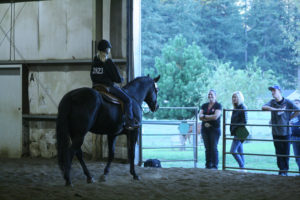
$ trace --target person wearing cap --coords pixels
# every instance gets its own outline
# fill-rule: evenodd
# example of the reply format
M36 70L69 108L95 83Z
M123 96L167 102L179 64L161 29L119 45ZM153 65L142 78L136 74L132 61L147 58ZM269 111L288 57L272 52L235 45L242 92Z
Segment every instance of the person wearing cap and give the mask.
M281 89L277 84L268 88L272 93L273 99L269 101L269 102L262 106L262 110L266 110L271 111L271 125L289 125L289 121L299 114L298 112L283 111L287 109L290 110L298 110L298 107L291 101L287 99L282 96ZM290 140L290 128L287 126L272 126L272 135L274 140L274 144L275 150L277 157L277 165L279 169L279 175L287 176L287 172L289 168L289 157L282 157L277 155L282 155L289 156L290 150L290 142L285 140Z
M297 165L298 165L299 173L300 175L300 115L298 115L298 116L294 118L290 121L291 125L296 125L292 127L291 128L291 133L292 131L291 137L294 154L295 156L299 156L295 158ZM300 100L298 99L296 99L292 102L294 102L297 107L298 105L298 109L300 109Z
M222 108L221 104L217 102L216 97L216 91L212 89L208 91L208 103L204 103L201 107L199 117L202 122L201 127L201 135L203 139L205 148L205 154L206 160L205 167L208 169L218 169L218 151L217 147L220 135L221 135L220 124L220 120Z
M125 106L124 106L126 118L125 121L125 128L130 130L138 126L134 121L132 109L132 101L130 97L121 89L113 83L123 83L123 77L121 76L117 67L112 60L108 57L112 47L109 41L105 40L101 40L98 44L97 48L98 50L97 54L94 58L92 64L90 75L91 79L93 83L93 88L100 84L107 86L109 88L109 92L111 93L124 102Z

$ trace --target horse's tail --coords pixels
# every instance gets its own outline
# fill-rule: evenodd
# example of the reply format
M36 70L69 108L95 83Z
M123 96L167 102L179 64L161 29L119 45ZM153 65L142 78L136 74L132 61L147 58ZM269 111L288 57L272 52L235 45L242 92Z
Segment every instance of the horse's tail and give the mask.
M57 146L57 150L58 164L61 170L64 171L65 162L68 162L69 158L68 147L69 149L70 143L70 139L69 118L69 114L71 110L71 106L70 102L68 102L69 99L66 95L61 101L58 108L58 112L56 124L56 132Z

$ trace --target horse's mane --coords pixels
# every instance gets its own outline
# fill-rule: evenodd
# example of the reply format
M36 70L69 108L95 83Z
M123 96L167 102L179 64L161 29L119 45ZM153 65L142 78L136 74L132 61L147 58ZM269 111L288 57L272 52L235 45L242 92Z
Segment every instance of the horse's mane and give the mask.
M143 80L141 79L145 80L151 78L148 76L140 76L142 77L138 77L128 83L122 88L127 89L129 89L127 88L134 84L135 84L135 82Z

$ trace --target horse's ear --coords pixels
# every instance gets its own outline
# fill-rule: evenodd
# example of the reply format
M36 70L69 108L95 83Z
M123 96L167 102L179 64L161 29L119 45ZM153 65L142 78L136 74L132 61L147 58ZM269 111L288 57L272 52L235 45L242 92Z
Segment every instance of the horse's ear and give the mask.
M158 82L160 78L160 75L157 76L157 77L153 79L155 81L153 82Z

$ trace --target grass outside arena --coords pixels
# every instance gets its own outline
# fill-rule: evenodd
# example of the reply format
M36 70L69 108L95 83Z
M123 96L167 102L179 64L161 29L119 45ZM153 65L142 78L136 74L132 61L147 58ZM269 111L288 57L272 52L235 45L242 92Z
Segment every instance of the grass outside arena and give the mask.
M143 149L143 160L156 158L160 160L193 160L193 148L183 148L180 144L180 136L170 135L173 134L179 134L178 125L143 125L143 142L142 140L143 147L176 147L171 149ZM246 168L250 168L278 170L276 158L277 157L245 155ZM244 143L244 153L259 154L269 154L274 155L275 153L273 142L248 141ZM248 129L250 133L250 138L255 139L272 139L271 128L266 126L256 127L250 127L249 125ZM270 112L248 112L248 124L269 124L270 118ZM197 166L200 168L204 168L205 164L205 148L202 139L198 135L198 162ZM162 167L168 168L169 167L175 167L194 168L194 161L184 161L182 162L162 162ZM232 155L228 154L226 156L226 167L238 167L237 163L234 159ZM222 163L223 139L221 135L218 146L219 154L219 169L222 169ZM290 171L298 171L298 166L296 165L295 158L290 158ZM232 140L226 140L226 151L229 152L231 146ZM184 147L192 147L193 143L191 136L191 144L187 140ZM165 134L162 136L146 136L146 134ZM277 174L277 172L266 172L252 171L252 170L248 172L270 173ZM290 155L294 156L292 144L290 150ZM228 125L226 128L226 135L230 134ZM228 114L226 122L230 124L230 117Z

